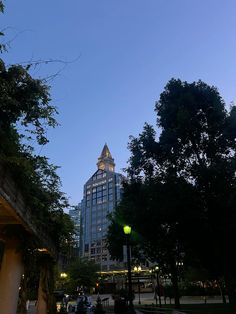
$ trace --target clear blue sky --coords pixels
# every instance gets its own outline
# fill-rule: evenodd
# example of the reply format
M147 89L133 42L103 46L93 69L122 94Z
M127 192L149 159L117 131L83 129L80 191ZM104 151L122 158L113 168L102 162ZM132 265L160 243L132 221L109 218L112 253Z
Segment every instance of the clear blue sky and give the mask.
M211 85L216 85L227 104L236 99L236 0L78 0L27 0L5 0L5 14L0 16L0 29L6 28L6 40L11 39L11 47L8 53L1 56L8 64L40 59L45 60L49 59L71 61L51 83L52 103L58 107L60 113L58 117L61 126L49 132L50 143L39 152L49 157L51 162L60 166L59 174L62 180L64 190L69 197L72 204L78 203L82 197L83 185L96 169L96 162L106 141L115 160L118 173L125 166L129 156L127 146L129 135L137 136L141 132L145 121L155 125L154 105L168 80L173 77L189 81L201 79ZM46 77L61 69L64 65L57 63L37 67L33 72L34 76Z

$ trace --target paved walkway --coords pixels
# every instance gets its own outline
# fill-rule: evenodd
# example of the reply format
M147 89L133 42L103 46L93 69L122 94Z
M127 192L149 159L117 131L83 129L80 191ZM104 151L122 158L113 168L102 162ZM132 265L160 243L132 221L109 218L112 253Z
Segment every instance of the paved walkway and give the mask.
M203 297L183 297L179 300L181 304L204 304L205 301ZM142 293L144 294L140 294L140 297L141 305L149 304L149 305L157 303L156 302L153 293ZM222 303L222 299L219 297L210 297L207 299L207 303ZM27 314L36 314L35 303L34 301L31 301L30 304ZM101 299L108 298L109 298L109 306L113 306L114 302L110 294L105 294L107 295L100 295ZM96 301L97 295L93 295L91 296L92 302L92 304L96 304ZM138 305L139 299L137 293L134 301L134 305ZM162 297L162 303L164 306L164 300ZM169 304L169 298L166 303ZM141 313L137 311L136 312L137 314ZM111 312L107 313L108 314L113 313ZM172 303L173 305L173 301L172 299ZM75 313L70 313L73 314Z

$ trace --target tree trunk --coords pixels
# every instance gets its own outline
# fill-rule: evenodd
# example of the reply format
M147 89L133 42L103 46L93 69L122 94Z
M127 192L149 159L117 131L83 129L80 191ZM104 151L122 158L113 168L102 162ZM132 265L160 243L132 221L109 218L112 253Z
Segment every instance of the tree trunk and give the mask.
M21 285L20 294L19 299L20 297L20 314L25 314L27 313L26 308L26 280L25 275L21 280Z
M225 293L224 290L225 290L224 288L224 284L221 280L220 278L217 282L219 286L220 294L222 298L222 303L224 304L228 303L226 301Z
M178 282L178 278L177 269L175 265L173 265L171 274L172 276L171 275L171 279L173 286L174 293L175 307L176 309L180 309L179 290Z
M236 312L236 277L235 279L233 275L232 277L232 273L228 272L225 275L225 279L226 289L227 289L230 306L230 312L233 314L235 314Z
M53 270L54 262L50 256L46 254L42 255L40 259L40 278L38 294L37 310L37 314L45 313L47 312L51 314L56 314L56 304L55 299L53 294L54 288L54 275Z

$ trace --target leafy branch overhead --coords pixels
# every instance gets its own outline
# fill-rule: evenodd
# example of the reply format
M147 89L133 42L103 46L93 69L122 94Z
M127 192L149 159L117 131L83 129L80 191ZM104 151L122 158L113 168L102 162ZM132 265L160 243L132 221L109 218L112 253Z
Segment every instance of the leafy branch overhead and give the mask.
M133 229L142 236L142 240L139 244L147 258L158 263L166 272L172 274L173 283L177 288L176 265L179 260L184 261L185 265L199 265L214 274L215 278L223 276L227 285L231 301L236 299L235 291L236 274L234 265L236 261L230 243L236 236L236 218L235 213L236 189L236 108L233 104L228 111L224 102L217 89L201 81L190 83L172 79L167 84L155 106L157 117L158 134L153 126L145 124L143 131L137 138L131 136L129 146L131 153L127 170L129 178L128 183L124 187L124 197L112 219L112 223L108 234L111 240L113 231L122 219L127 223L132 225ZM117 254L111 241L109 241L111 254Z
M48 127L55 127L57 123L54 117L57 112L56 108L48 103L50 102L49 87L41 80L32 78L26 69L20 65L14 65L6 69L4 62L0 59L0 109L1 119L0 123L1 129L18 126L18 132L21 137L26 137L27 133L37 136L36 137L38 144L42 145L47 143L48 141L45 135ZM19 126L24 127L20 130ZM30 139L29 135L26 139Z
M47 157L35 154L35 144L44 145L48 142L47 135L48 128L57 126L57 122L55 118L57 111L55 107L50 104L51 101L49 92L50 88L43 80L33 78L30 74L28 66L14 65L6 67L4 61L0 58L0 160L11 174L23 195L25 201L30 209L31 208L35 222L45 228L59 246L61 239L60 232L64 234L68 231L64 230L63 219L63 209L68 207L68 202L66 196L61 190L61 182L57 172L58 167L54 165L50 164ZM68 234L69 239L72 236Z

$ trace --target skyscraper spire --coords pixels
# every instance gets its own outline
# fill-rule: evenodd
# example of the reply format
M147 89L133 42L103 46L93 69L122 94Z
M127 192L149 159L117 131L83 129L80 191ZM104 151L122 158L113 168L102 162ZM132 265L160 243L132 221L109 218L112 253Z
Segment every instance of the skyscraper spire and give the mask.
M108 170L114 172L115 168L115 166L114 159L113 159L108 147L106 143L105 144L102 151L97 163L98 169L104 170Z

